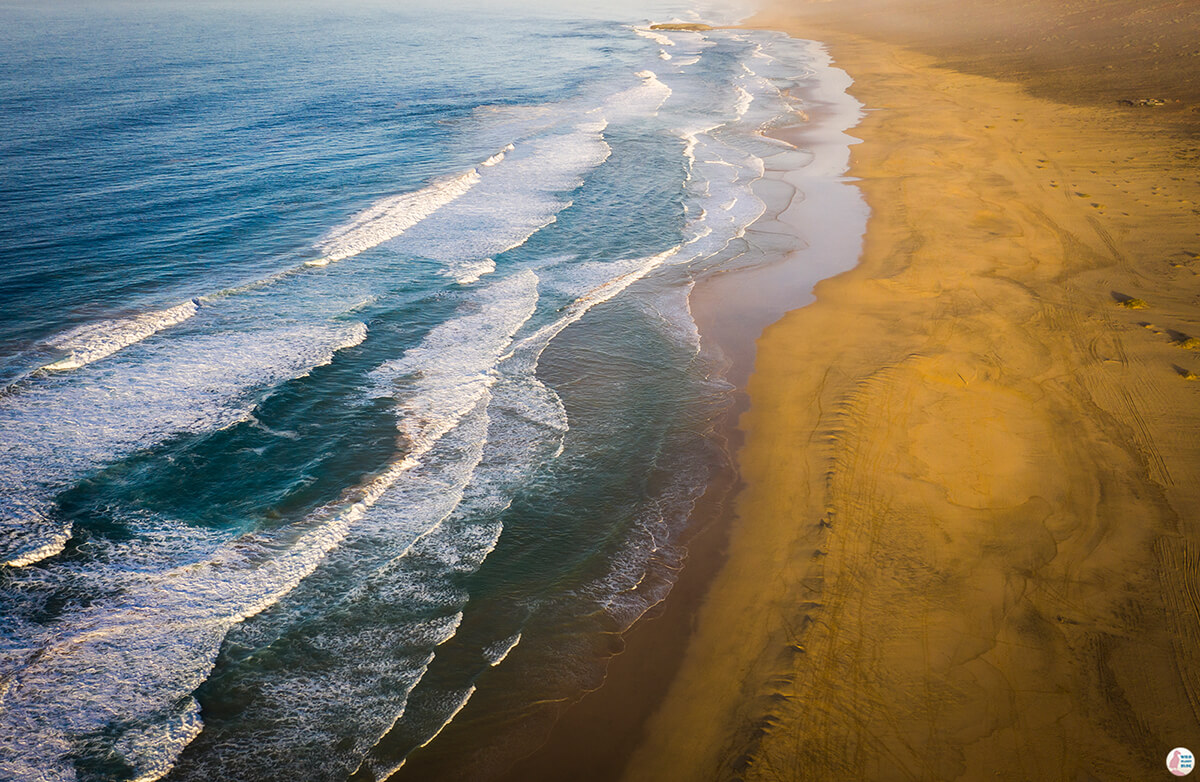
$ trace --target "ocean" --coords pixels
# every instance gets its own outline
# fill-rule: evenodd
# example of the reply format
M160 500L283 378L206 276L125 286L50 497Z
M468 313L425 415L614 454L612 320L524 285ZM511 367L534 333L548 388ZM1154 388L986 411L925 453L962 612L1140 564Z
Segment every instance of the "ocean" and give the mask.
M803 87L817 78L820 50L776 33L746 30L650 31L651 21L735 23L752 9L725 3L509 4L492 2L5 2L0 5L0 747L2 780L402 780L406 761L425 751L461 757L461 779L494 776L546 735L545 704L566 702L598 684L619 635L666 596L687 554L681 543L693 505L729 458L714 429L732 402L728 358L702 341L688 303L698 279L763 265L778 248L749 229L769 208L764 171L805 165L813 154L761 134L797 121Z

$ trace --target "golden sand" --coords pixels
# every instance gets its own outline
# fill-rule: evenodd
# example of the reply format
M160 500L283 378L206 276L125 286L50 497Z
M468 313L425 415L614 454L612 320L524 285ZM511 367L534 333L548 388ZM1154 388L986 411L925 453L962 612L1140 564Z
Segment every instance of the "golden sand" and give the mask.
M788 779L1159 779L1170 748L1200 744L1200 383L1192 382L1200 368L1200 161L1187 83L1163 106L1119 105L1078 51L1056 77L1005 53L1023 51L1018 33L977 36L980 56L963 66L964 43L937 29L893 28L859 15L873 3L833 1L758 18L757 24L828 42L836 62L857 80L851 92L872 111L859 129L852 167L873 210L860 267L818 285L816 303L787 315L760 339L740 462L745 483L727 557L702 605L679 672L626 769L627 780ZM1071 17L1077 37L1119 49L1122 26ZM1154 80L1143 71L1112 88L1133 91ZM1187 23L1188 4L1160 4L1175 9ZM1079 3L1056 3L1061 16ZM937 2L920 7L937 18Z

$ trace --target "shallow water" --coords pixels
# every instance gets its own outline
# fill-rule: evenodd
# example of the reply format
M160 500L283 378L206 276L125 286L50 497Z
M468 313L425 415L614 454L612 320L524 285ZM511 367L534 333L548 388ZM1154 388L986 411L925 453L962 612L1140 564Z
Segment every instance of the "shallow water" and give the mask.
M710 433L730 390L696 332L687 297L697 276L763 261L746 230L766 209L752 187L775 155L804 155L758 136L760 130L791 121L796 101L783 93L813 78L810 49L771 32L651 33L644 5L566 13L554 7L266 4L9 4L0 10L1 177L0 464L0 776L20 779L361 779L386 777L458 715L486 737L505 724L539 730L538 701L566 697L593 683L612 638L665 596L683 557L677 541L691 506L723 458ZM737 20L739 9L657 4L652 19ZM472 762L502 770L507 749L483 747Z

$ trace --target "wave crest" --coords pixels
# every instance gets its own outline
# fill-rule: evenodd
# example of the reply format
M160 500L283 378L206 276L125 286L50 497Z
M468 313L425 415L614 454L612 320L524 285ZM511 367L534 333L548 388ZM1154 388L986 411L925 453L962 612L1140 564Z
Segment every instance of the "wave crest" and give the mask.
M78 327L48 340L46 345L69 352L66 357L43 366L43 370L60 371L76 369L101 359L172 326L179 324L193 317L198 310L198 300L192 300L164 310L148 312L126 318L106 320Z
M438 181L420 190L383 199L357 215L347 224L332 231L317 244L323 258L308 262L309 266L319 266L352 257L396 237L470 190L481 178L477 170L473 168L455 176Z

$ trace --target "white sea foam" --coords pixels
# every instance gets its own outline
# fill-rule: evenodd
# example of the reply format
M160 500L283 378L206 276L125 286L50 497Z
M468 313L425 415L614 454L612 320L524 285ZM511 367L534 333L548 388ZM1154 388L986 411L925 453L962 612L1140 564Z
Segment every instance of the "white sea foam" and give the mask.
M233 764L268 755L273 748L291 747L283 756L303 766L315 751L331 762L348 754L319 740L352 703L355 724L367 730L388 712L395 715L378 729L381 736L403 713L404 699L433 658L431 650L454 634L462 613L403 622L368 607L400 606L409 612L422 605L437 613L467 597L437 585L434 573L470 572L495 548L500 524L486 521L507 506L507 492L493 480L479 482L457 526L445 528L446 512L458 505L466 479L455 479L458 491L448 491L445 457L424 471L426 495L442 507L431 516L415 500L424 461L444 441L452 454L466 449L476 456L452 462L471 474L486 443L502 445L488 460L492 474L520 483L524 473L510 474L514 463L532 465L530 458L512 450L518 441L508 430L485 433L490 386L498 379L487 368L534 307L536 278L527 271L490 288L480 310L443 324L376 379L396 400L413 449L353 495L350 504L335 503L312 516L299 536L247 535L221 547L207 560L134 583L117 606L98 607L65 620L36 656L8 677L7 711L0 714L0 736L0 767L18 774L31 769L68 775L67 756L76 736L95 732L119 718L128 727L115 741L112 750L133 767L139 779L154 780L169 772L180 752L200 731L190 693L210 672L221 641L232 626L265 610L297 587L338 547L355 540L358 552L394 547L410 536L403 550L356 589L340 584L334 602L359 617L379 616L381 634L345 635L345 627L308 640L356 670L351 677L333 662L317 681L307 677L294 686L277 678L252 708L265 727L253 739L261 752L234 754ZM506 426L536 426L536 416L508 414L513 398L526 398L525 378L504 378L496 385ZM389 643L411 649L371 668L383 686L369 685L358 661ZM182 770L185 779L205 779L229 770L220 754L205 753L202 760ZM444 421L458 416L465 399L475 399L472 427L446 427ZM238 641L263 640L269 621ZM442 724L447 724L471 695L467 691ZM536 447L545 438L534 433L522 448ZM20 735L37 735L34 742L20 742ZM301 603L313 605L311 593Z
M527 270L490 288L477 311L439 325L420 344L384 370L377 379L397 397L398 423L409 444L408 452L352 495L315 513L296 532L247 534L219 548L209 559L152 576L124 594L117 605L98 606L60 622L34 657L9 675L0 727L0 767L11 770L50 769L60 776L67 773L73 740L119 719L139 725L116 740L133 755L124 757L140 778L154 779L164 773L196 732L173 728L158 715L172 703L190 702L190 693L208 676L223 638L231 627L275 604L309 576L406 474L410 473L471 410L485 410L489 387L496 381L492 369L515 331L532 314L537 298L537 277ZM482 447L482 432L468 434L466 446ZM458 624L456 618L436 634L444 640ZM409 548L431 532L426 525L409 543ZM494 546L497 530L486 543L487 550ZM410 385L396 385L403 376L411 378ZM178 741L164 749L169 735Z
M645 27L633 27L634 32L639 36L653 41L661 46L674 46L675 42L668 36Z
M382 199L354 217L346 224L330 231L316 245L322 257L306 262L307 266L322 266L357 255L362 252L397 238L449 204L462 197L481 181L480 168L489 169L497 167L516 147L510 143L504 149L481 162L479 166L439 180L419 190Z
M194 316L197 311L197 300L192 300L167 309L143 313L124 318L106 320L81 326L50 339L46 344L53 348L68 352L67 356L44 366L44 370L59 371L76 369L99 360L165 329L183 322Z
M479 463L454 515L419 538L387 567L389 575L377 574L371 580L388 584L408 584L414 577L409 570L427 563L418 581L431 596L452 606L467 599L447 587L437 588L438 574L427 569L430 562L438 563L443 573L469 572L477 568L497 544L500 533L499 515L508 505L513 491L526 483L530 471L545 460L561 453L563 435L567 430L566 415L558 396L533 376L541 346L525 341L520 360L509 354L496 368L494 384L490 388L489 423L483 460ZM468 690L451 709L423 698L420 703L421 720L435 720L435 733L451 721L470 695ZM404 759L373 749L361 763L382 779L402 765ZM520 639L519 633L484 654L491 665L498 665ZM406 715L407 702L379 733L381 739ZM389 367L393 379L405 377L405 373ZM436 349L441 340L429 340L429 347ZM355 693L349 699L360 703L364 698ZM429 740L429 736L415 741L416 745Z
M453 720L465 707L476 690L475 686L471 686L461 695L457 702L453 707L446 721L419 746L424 747L432 743Z
M480 175L475 168L436 182L418 191L383 199L357 215L347 224L329 232L316 246L323 256L307 264L315 266L322 265L352 257L398 236L449 203L463 195L480 181Z
M417 347L411 349L401 358L385 364L373 372L377 390L387 395L398 394L403 388L400 383L412 384L413 392L398 395L399 428L410 444L410 457L417 458L473 407L497 378L493 370L499 356L519 327L532 315L537 299L537 274L526 270L489 287L487 303L479 312L450 320L434 328Z
M207 751L177 774L182 779L249 778L265 764L312 779L314 767L328 770L321 779L347 775L373 742L369 738L387 730L404 712L407 697L433 659L433 649L455 634L462 615L451 607L465 602L465 596L436 582L446 564L435 557L453 533L442 526L460 501L487 438L487 394L459 425L425 453L424 461L406 460L374 481L362 496L371 502L350 520L338 548L325 553L320 570L283 599L283 611L274 611L254 623L233 628L233 642L272 654L272 649L286 650L302 637L302 648L322 648L328 657L315 662L306 654L284 658L285 670L247 671L248 683L262 680L263 694L245 708L244 719L230 730L204 733L205 748L252 742L259 750L253 753ZM350 720L361 734L354 747L347 749L340 730Z
M446 273L455 279L458 284L465 285L476 282L484 275L493 273L496 269L495 261L489 257L477 262L461 264Z
M684 564L686 551L679 543L679 534L685 527L697 500L702 493L708 471L704 460L690 451L675 459L668 469L672 478L649 502L639 509L636 522L619 543L619 550L609 559L607 573L575 589L576 594L609 615L622 630L630 627L667 596Z
M690 296L695 284L691 279L682 284L669 287L653 297L642 302L643 308L658 319L664 332L681 345L685 346L694 354L699 354L701 347L701 337L690 306Z
M0 561L12 566L26 566L61 551L71 530L68 524L53 517L52 496L89 471L177 434L216 430L245 419L256 402L248 393L304 374L330 361L336 352L364 341L367 331L362 323L311 325L285 324L274 326L264 320L258 332L194 335L122 355L71 377L51 379L0 398L0 441L4 458L0 460Z
M0 561L0 567L23 567L53 556L63 551L71 536L72 523L55 521L46 517L44 510L31 503L31 507L27 507L19 516L23 522L14 528L7 525L0 526L0 555L8 558Z
M487 169L480 183L464 196L443 209L434 217L414 227L388 246L398 253L431 259L445 265L445 275L460 281L473 282L482 274L490 272L489 266L499 255L521 246L541 230L555 221L560 213L572 204L570 193L580 186L587 175L606 161L612 151L602 135L608 123L592 115L579 119L562 131L527 141L510 154L503 166Z
M515 149L515 145L509 144L500 152L488 158L480 164L487 168L496 165L504 160L507 153L512 151Z
M138 773L130 782L153 782L165 776L173 769L180 750L188 745L199 735L203 728L199 703L192 699L188 699L169 712L157 722L140 728L131 728L115 743L114 748L121 757L138 759Z
M746 229L765 212L765 204L752 192L751 185L764 175L763 159L739 149L710 133L703 133L693 137L690 142L693 158L691 169L697 187L693 187L691 204L698 208L699 214L690 227L694 234L693 243L698 256L711 256L721 251L732 240L743 235Z
M473 572L496 547L501 531L500 516L509 506L513 493L527 482L530 472L545 460L559 455L567 422L556 394L525 373L528 363L515 374L502 373L492 389L485 453L453 516L417 542L374 580L390 585L420 583L431 600L449 608L464 605L468 596L446 579L454 574ZM413 747L423 744L453 720L470 695L471 684L461 695L449 699L443 694L422 693L415 703L407 699L394 718L378 731L379 738L360 763L360 768L370 768L377 778L385 778L402 766L405 758L379 748L381 743L403 718L413 724L404 729ZM520 633L481 650L490 667L497 666L520 641ZM384 587L382 593L391 597L392 586ZM360 702L362 697L351 694L349 701Z
M678 572L683 566L684 550L671 544L672 533L669 521L663 517L661 506L653 506L645 510L638 526L628 534L619 553L612 558L609 571L603 578L583 591L591 591L596 595L597 601L622 629L630 627L667 596ZM674 509L680 519L686 518L688 505Z
M510 653L520 642L522 637L521 633L517 633L511 636L487 647L484 651L486 659L491 667L495 667L503 663Z
M397 237L465 194L481 181L479 168L473 168L437 181L420 190L383 199L357 215L348 223L332 230L316 244L318 249L323 257L305 263L310 266L321 266L351 257ZM493 168L503 161L516 147L510 143L505 148L480 163L480 168Z
M613 122L654 115L663 105L673 92L653 71L643 70L634 74L642 81L636 86L619 92L606 99L601 111L607 120Z
M662 60L666 61L672 59L672 55L668 53L668 52L664 50L660 50L658 57Z
M328 232L316 245L322 256L306 261L300 268L317 268L351 257L398 236L467 192L480 181L479 168L473 168L455 175L445 177L417 191L384 198L358 214L347 223ZM141 313L82 325L46 340L45 347L67 353L63 357L42 366L42 370L53 372L75 370L106 357L193 317L201 303L216 302L229 296L260 289L296 273L298 269L292 268L228 289L198 297L166 309ZM480 163L481 168L497 167L516 146L510 145Z
M755 98L749 92L740 85L735 85L734 90L737 95L737 100L735 106L735 112L739 119L744 116Z
M693 170L696 162L695 149L698 142L697 133L703 131L688 131L681 134L681 138L685 141L684 155L688 162L688 169L686 181L690 181L693 177Z
M465 595L445 574L469 572L495 547L500 531L493 512L529 474L530 466L559 452L568 425L561 401L532 374L543 349L565 328L664 265L687 262L725 247L762 210L748 186L762 171L762 161L704 126L684 138L695 176L686 244L658 255L584 266L559 286L575 298L553 321L516 340L536 299L537 279L510 277L511 285L454 293L474 297L457 317L431 332L419 348L377 370L375 394L393 400L409 451L363 485L287 532L244 536L190 563L130 580L125 596L65 616L39 653L10 678L0 719L0 775L73 774L67 759L78 737L113 724L128 726L114 742L114 755L129 759L139 779L163 776L201 726L188 688L207 676L220 644L231 629L250 641L288 630L288 611L258 612L291 596L311 614L314 605L361 615L363 606L412 605L414 616L349 638L317 633L309 640L336 659L326 678L276 671L262 713L280 717L267 734L245 737L245 757L288 757L289 751L323 753L331 726L350 723L385 732L404 714L404 699L421 678L437 644L456 633ZM448 277L468 283L496 270L492 257L546 225L571 201L565 194L609 154L600 117L644 116L663 107L671 90L651 73L639 86L557 139L507 149L474 171L480 180L392 238L407 253L445 262ZM185 389L202 409L194 422L171 400L161 421L136 424L154 439L177 426L207 426L235 412L245 388L259 388L288 372L254 370L191 380L187 353L166 353L184 360ZM672 567L671 545L649 521L644 535L630 541L628 568L617 567L596 592L619 593L605 604L614 615L633 617L663 591L634 553L648 551ZM16 393L17 410L51 399L28 416L83 410L85 423L115 424L117 446L133 441L116 418L88 418L85 394L70 395L54 384L52 396ZM360 679L363 655L397 632L407 644L391 665L374 666ZM318 602L317 570L360 580ZM731 109L751 119L768 105L748 82L742 89L754 105ZM212 389L223 400L230 383L239 392L216 414L205 413ZM497 665L520 640L519 634L484 651ZM234 358L251 341L212 339ZM37 550L60 547L53 521ZM85 441L81 451L103 461L122 448L94 450ZM448 724L471 694L444 703ZM21 500L45 500L51 492L41 485ZM473 234L468 228L491 213L498 219ZM4 438L8 408L0 406L0 443ZM353 344L353 334L327 345ZM570 159L572 144L586 153ZM198 765L189 778L205 778ZM364 552L378 554L367 566ZM364 750L360 740L348 754Z
M576 271L577 275L590 269L598 270L605 279L586 290L562 310L562 315L516 343L501 366L519 369L523 373L531 376L536 369L542 353L552 340L566 328L580 319L592 308L611 299L673 257L682 249L683 244L652 256L600 264L588 264Z
M312 571L324 553L341 541L346 529L365 508L370 492L328 522L317 526L284 550L263 536L247 535L221 548L211 560L170 570L123 594L119 604L92 608L59 623L35 657L9 675L0 725L0 769L16 773L36 769L52 778L73 778L69 757L77 739L116 723L139 724L134 735L120 735L116 743L134 754L123 757L140 779L155 780L171 768L173 760L198 733L196 716L184 721L182 730L164 724L161 713L175 703L191 703L190 695L208 675L224 635L232 625L264 611ZM158 734L149 744L146 734Z
M467 597L455 575L475 571L500 540L500 515L508 506L512 492L550 451L566 427L545 427L529 404L531 378L499 374L471 413L428 452L428 460L406 473L355 523L341 549L331 552L325 571L337 575L335 581L313 577L286 598L285 608L237 630L234 643L254 648L279 647L278 638L298 620L306 643L330 654L317 671L300 659L285 672L269 671L270 689L252 703L246 716L257 751L238 758L235 752L203 752L207 760L188 768L182 779L248 776L256 759L269 752L273 768L303 770L318 761L335 776L368 766L382 779L404 761L375 751L360 738L350 748L336 727L349 720L366 736L385 737L410 710L409 696L430 664L434 649L454 635ZM484 311L461 316L459 324L426 337L421 350L459 352L463 369L478 365L479 351L461 349L483 330L493 334L497 323L516 322L503 313L519 305L526 273L487 290L508 305L497 310L484 299ZM413 389L404 384L405 367L389 366L375 391L396 398L405 419L412 415ZM424 392L441 388L449 410L473 382L455 383L448 394L442 369L412 379ZM470 687L448 702L421 700L421 713L433 710L437 726L447 725L470 697ZM327 628L313 619L313 605L334 613ZM229 739L244 742L246 725L239 725ZM405 357L421 365L428 354L410 351ZM380 660L366 670L360 661L369 656ZM225 739L218 734L208 739L219 746ZM502 654L520 639L511 638ZM423 524L429 527L412 537Z

